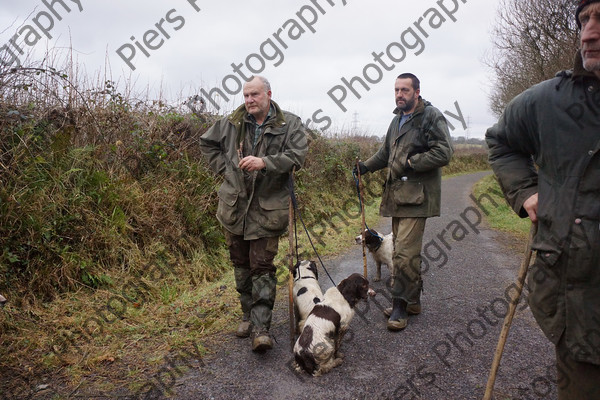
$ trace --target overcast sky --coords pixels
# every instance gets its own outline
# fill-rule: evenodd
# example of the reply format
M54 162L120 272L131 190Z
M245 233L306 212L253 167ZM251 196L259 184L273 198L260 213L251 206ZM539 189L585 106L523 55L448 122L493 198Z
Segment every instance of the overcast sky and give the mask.
M191 94L218 88L230 99L211 93L222 114L232 110L243 102L236 83L254 70L271 80L273 99L283 108L295 113L316 128L326 128L328 133L358 129L369 134L383 136L393 115L394 103L393 88L396 75L405 72L414 72L421 79L421 95L446 114L454 129L451 135L483 138L486 129L496 121L489 109L488 95L493 76L481 61L490 49L490 32L495 20L497 1L451 0L400 1L394 0L289 0L285 1L131 0L62 0L69 12L57 0L0 0L0 46L20 57L18 50L31 53L34 60L42 59L49 48L63 54L71 45L76 62L91 80L104 74L121 85L129 81L139 93L149 90L150 98L160 96L171 103L180 102ZM469 128L465 132L457 108L457 104ZM207 98L210 111L216 107ZM354 83L344 85L342 78ZM53 12L47 4L54 4Z

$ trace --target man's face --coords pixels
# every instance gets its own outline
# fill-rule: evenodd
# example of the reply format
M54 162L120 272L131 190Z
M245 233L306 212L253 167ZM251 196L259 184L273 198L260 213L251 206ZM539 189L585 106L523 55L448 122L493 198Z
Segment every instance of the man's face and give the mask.
M396 79L395 86L395 93L396 107L400 110L405 114L409 114L413 112L416 107L417 101L420 94L420 90L415 90L412 85L412 81L409 77L405 79Z
M592 3L583 9L578 16L582 27L581 30L581 56L582 54L584 68L588 71L594 72L600 76L600 3Z
M255 78L244 85L243 93L245 102L245 107L249 114L253 115L257 121L264 119L267 115L270 107L271 91L267 91L263 82L259 78Z

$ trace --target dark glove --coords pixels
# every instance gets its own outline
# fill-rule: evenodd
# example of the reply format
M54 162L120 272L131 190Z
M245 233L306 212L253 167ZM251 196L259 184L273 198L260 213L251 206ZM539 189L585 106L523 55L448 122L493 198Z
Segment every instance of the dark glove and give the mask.
M361 176L367 173L368 172L370 172L368 168L366 167L364 163L359 161L358 163L360 174ZM357 167L355 163L353 170L353 174L355 175L358 175Z

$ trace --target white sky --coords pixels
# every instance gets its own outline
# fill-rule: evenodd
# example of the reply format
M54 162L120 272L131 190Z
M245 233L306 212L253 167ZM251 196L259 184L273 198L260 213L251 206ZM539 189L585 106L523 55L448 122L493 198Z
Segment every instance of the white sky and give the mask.
M493 76L481 61L491 49L490 32L495 20L497 0L427 0L415 1L373 0L369 1L341 0L232 1L184 0L159 1L155 0L61 0L72 10L68 13L58 0L0 0L0 47L6 45L15 53L15 46L8 42L17 30L22 29L15 43L32 54L33 59L42 59L48 49L72 48L76 63L94 81L106 71L110 79L121 83L132 81L137 91L150 91L150 98L162 97L172 103L180 102L189 95L221 86L224 77L234 74L231 63L242 64L250 53L260 53L261 44L270 38L283 53L283 61L265 59L265 69L260 73L270 80L275 101L283 108L298 114L303 120L312 119L316 110L323 109L317 118L329 117L334 121L327 133L351 130L355 126L369 134L383 136L391 119L394 106L393 89L395 77L403 72L414 72L421 79L421 95L442 111L457 114L456 101L469 125L468 131L463 130L461 122L448 115L448 120L455 128L451 135L481 138L496 119L489 110L488 94ZM382 59L390 71L379 66L382 76L380 82L368 83L369 92L358 83L353 86L362 97L358 100L348 88L343 106L349 111L343 112L328 95L328 91L342 83L341 78L363 77L363 67L374 62L372 52L383 53ZM401 36L410 27L425 42L422 54L414 55L422 46L406 50L406 57L400 62L391 61L385 53L391 42L402 43ZM132 43L132 35L143 45L144 34L153 28L158 36L149 44L157 46L164 39L159 49L148 50L149 58L138 48L132 62L136 68L133 72L115 51L120 47ZM220 99L221 112L230 111L242 103L241 93L227 101ZM312 9L318 17L311 32L297 14L301 9L306 20L313 18ZM33 20L39 16L38 23L44 27L50 26L49 15L55 25L47 31L53 38L48 40ZM166 39L156 26L173 9L169 16L173 22L163 21L162 28L171 37ZM450 10L457 8L454 22L442 9L442 5ZM279 37L288 46L285 50L273 35L285 25ZM416 42L409 32L404 36L406 48ZM425 37L413 23L424 16L421 27L429 37ZM36 42L32 29L45 38L30 46L23 41ZM366 70L372 81L378 80L376 68ZM61 20L50 12L44 2L53 5ZM299 36L299 26L306 31L294 40L290 39L288 31ZM434 8L447 20L442 22L430 8ZM269 57L273 50L268 44L262 48ZM397 58L401 51L396 47L390 51ZM235 82L231 77L227 82L235 92ZM323 128L327 122L321 121L312 127ZM259 67L256 56L252 61L255 68ZM251 75L243 65L242 73Z

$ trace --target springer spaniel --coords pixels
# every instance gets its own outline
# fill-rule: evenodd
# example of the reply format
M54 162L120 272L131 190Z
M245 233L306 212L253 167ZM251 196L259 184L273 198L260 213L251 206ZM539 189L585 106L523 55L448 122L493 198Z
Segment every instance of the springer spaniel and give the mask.
M323 299L323 294L318 281L318 272L316 263L313 261L303 260L295 265L292 271L294 280L293 291L294 312L296 319L297 334L302 332L306 319L316 304L320 303Z
M335 287L329 288L324 295L324 300L315 306L306 320L303 331L294 345L295 368L299 373L303 370L314 376L318 376L328 372L333 368L341 365L343 356L339 351L340 344L354 314L354 308L358 301L366 298L370 292L368 280L358 273L354 273L342 281Z
M376 275L374 281L381 281L381 268L382 264L386 264L392 276L393 272L393 258L394 240L393 233L390 233L384 236L374 230L365 229L365 244L368 250L376 264L377 268ZM355 237L356 244L362 244L362 234Z

